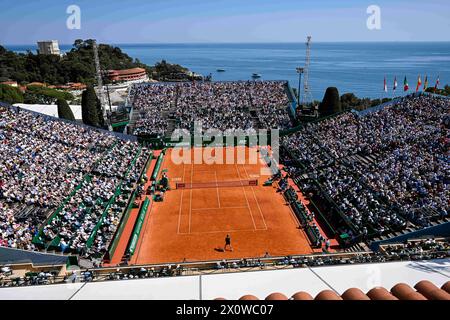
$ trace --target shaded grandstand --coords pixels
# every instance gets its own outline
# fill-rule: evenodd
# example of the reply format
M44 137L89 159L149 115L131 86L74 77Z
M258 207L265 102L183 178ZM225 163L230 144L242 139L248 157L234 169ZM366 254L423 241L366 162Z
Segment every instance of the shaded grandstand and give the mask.
M129 127L129 131L136 135L151 137L169 137L175 128L192 130L194 121L202 121L204 129L217 129L231 133L236 130L257 129L289 129L295 121L295 104L291 89L286 81L230 81L226 82L159 83L145 84L135 84L130 91L128 101L132 108Z

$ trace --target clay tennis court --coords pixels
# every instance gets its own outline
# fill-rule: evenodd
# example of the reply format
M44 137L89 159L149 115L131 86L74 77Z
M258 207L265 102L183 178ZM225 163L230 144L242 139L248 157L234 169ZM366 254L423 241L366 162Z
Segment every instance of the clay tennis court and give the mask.
M141 234L136 251L130 262L134 264L165 263L187 261L199 261L238 258L261 257L267 252L272 256L296 254L307 254L313 252L305 235L298 227L298 223L290 208L285 203L282 195L276 192L276 186L262 186L270 175L267 171L261 174L261 168L268 167L259 161L254 165L249 159L250 149L241 147L236 148L223 148L223 157L225 158L230 149L234 149L234 164L176 164L171 160L173 152L181 152L176 149L169 149L166 153L162 167L167 170L171 188L166 194L163 202L153 202ZM176 183L196 183L253 180L258 180L258 186L213 187L185 189L176 189ZM227 233L231 236L232 251L220 251L224 246ZM245 158L237 163L238 148ZM196 148L196 153L203 149ZM192 156L195 149L190 149Z

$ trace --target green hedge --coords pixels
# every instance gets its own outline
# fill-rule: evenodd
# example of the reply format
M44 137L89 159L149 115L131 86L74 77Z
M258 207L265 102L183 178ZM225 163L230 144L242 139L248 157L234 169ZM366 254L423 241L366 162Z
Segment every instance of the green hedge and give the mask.
M140 235L146 216L150 202L149 198L146 198L146 199L143 203L139 212L139 214L134 227L130 243L129 244L127 251L130 255L133 255L135 251Z
M159 172L161 166L163 161L164 155L162 152L159 156L156 164L151 177L151 180L156 180L158 176Z

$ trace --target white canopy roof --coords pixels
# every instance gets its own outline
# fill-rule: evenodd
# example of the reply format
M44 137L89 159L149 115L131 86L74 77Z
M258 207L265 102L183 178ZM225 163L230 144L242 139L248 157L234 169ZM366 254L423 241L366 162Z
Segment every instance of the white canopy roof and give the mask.
M262 299L274 292L280 292L288 296L300 291L307 291L313 296L325 289L332 289L341 295L347 288L356 287L365 292L376 286L382 286L388 289L401 282L414 286L419 280L428 280L440 287L450 279L450 258L441 260L395 262L385 263L333 266L263 271L254 271L194 276L187 276L160 278L95 282L83 284L79 283L71 284L28 287L0 288L0 299L53 299L66 300L101 299L105 300L120 299L211 299L219 297L230 299L236 299L246 294L252 294Z
M12 105L26 110L27 110L44 114L50 116L59 118L58 117L57 105L35 104L26 104L19 103ZM81 121L82 119L82 114L81 105L69 105L74 115L75 119ZM117 109L117 106L112 106L111 108L113 111ZM110 102L113 103L113 101Z
M44 114L49 116L58 117L57 105L35 104L28 104L16 103L18 104L14 104L14 106L19 107L23 109ZM82 120L81 105L69 105L73 113L76 120Z

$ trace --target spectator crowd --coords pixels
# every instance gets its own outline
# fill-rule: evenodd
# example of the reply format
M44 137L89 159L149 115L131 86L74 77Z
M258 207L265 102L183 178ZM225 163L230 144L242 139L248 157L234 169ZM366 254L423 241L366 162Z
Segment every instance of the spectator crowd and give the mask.
M135 85L131 90L130 95L134 110L137 116L133 133L137 135L152 135L163 136L167 133L169 115L175 120L175 128L192 130L194 121L201 121L203 130L213 129L228 133L260 128L281 129L290 127L291 123L287 108L289 101L287 92L286 82L278 81L242 81L238 82L190 82L162 84L143 84Z
M138 179L145 162L146 153L138 143L120 139L108 133L38 115L18 109L0 106L0 246L32 250L37 249L38 245L33 239L37 236L44 247L51 243L63 251L68 250L91 257L97 256L105 251L120 219L121 213L134 184ZM91 237L93 240L87 249L87 240ZM57 212L55 217L50 219Z
M133 134L138 135L156 135L163 136L166 134L167 126L167 113L173 108L175 101L177 89L176 85L147 84L133 85L129 95L131 98L134 112L137 116L136 122L134 126Z
M39 272L29 272L19 278L8 266L0 269L0 287L7 287L39 285L62 283L113 281L174 276L191 275L207 270L210 272L227 270L232 271L242 269L242 271L253 271L257 269L274 269L289 266L296 268L318 267L322 266L345 265L408 261L423 261L450 258L450 248L448 240L444 238L432 239L410 240L403 243L397 243L382 245L377 252L362 252L354 254L342 253L343 254L273 257L267 252L263 257L250 259L244 258L237 260L225 260L206 263L200 271L197 264L194 269L185 264L167 264L158 266L126 268L118 268L112 272L106 273L99 269L92 271L88 269L70 273L64 276L59 276L54 272L43 271Z
M304 178L313 179L320 184L324 198L330 198L357 232L364 236L401 230L409 226L420 228L431 226L433 221L448 217L450 200L449 185L450 166L448 161L449 127L443 120L449 112L449 100L437 97L422 96L418 97L408 97L390 106L363 116L350 112L307 125L298 132L283 139L282 143L292 159L296 159L301 164L286 169L295 178Z

